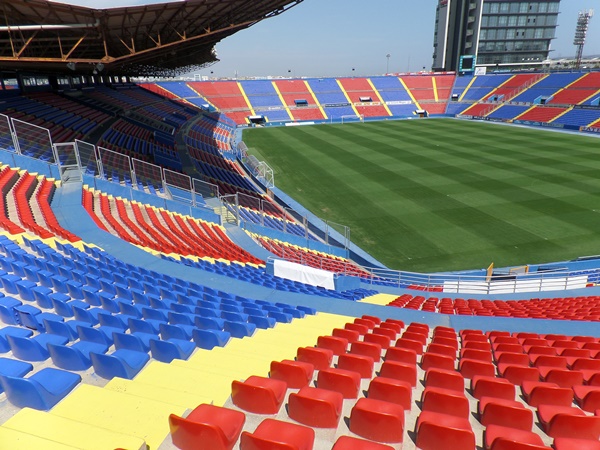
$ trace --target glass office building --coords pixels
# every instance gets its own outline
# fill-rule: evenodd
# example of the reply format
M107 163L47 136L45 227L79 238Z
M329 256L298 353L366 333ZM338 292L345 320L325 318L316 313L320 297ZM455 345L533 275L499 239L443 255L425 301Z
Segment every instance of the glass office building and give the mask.
M514 69L540 66L549 56L551 42L555 35L559 10L560 0L440 0L437 7L434 40L433 70L455 71L459 69L460 57L466 55L475 56L477 66L486 66L492 69Z

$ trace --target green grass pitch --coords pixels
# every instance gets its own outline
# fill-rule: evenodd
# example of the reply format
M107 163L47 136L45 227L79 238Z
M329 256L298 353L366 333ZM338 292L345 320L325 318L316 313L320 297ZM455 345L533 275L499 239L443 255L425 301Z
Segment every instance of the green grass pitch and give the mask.
M350 227L353 241L389 267L400 270L426 272L483 268L494 262L496 267L558 261L586 255L600 254L600 139L589 136L552 132L544 130L449 119L433 119L254 129L246 130L243 137L250 151L266 161L275 171L275 184L318 216Z

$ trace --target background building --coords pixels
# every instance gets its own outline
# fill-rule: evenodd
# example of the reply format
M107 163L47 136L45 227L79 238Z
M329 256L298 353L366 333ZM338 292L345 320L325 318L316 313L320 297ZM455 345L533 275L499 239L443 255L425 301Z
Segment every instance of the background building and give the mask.
M559 10L560 0L532 0L528 1L508 0L440 0L436 12L436 20L434 40L433 70L459 70L460 57L464 55L475 56L477 65L495 68L522 68L539 66L548 58L551 42L555 35Z

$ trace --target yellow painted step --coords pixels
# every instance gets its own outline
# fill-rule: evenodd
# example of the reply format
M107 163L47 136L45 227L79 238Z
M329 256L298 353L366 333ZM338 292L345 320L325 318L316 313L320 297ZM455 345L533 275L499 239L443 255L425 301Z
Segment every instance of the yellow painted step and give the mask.
M183 407L192 409L202 403L210 403L211 399L208 397L198 395L188 392L184 392L174 388L162 387L146 384L136 380L130 380L116 377L103 387L105 389L126 394L155 400L176 405Z
M398 297L397 295L387 294L380 293L366 298L362 300L360 302L384 306L387 305Z
M146 443L141 439L94 426L78 421L68 419L44 412L28 408L24 408L5 423L2 427L31 434L47 440L59 442L71 446L88 450L101 450L117 448L125 448L130 450L146 448Z
M30 434L17 431L8 428L0 427L0 448L5 449L29 449L52 450L72 450L77 448L71 446L41 438Z
M187 408L171 404L120 393L94 386L82 384L67 397L53 408L50 414L82 422L139 438L144 440L151 449L158 448L169 433L168 417L171 413L182 415Z
M221 374L213 374L200 370L169 364L161 363L157 361L153 361L137 376L135 380L149 385L179 390L210 399L217 405L222 406L230 395L230 387L231 379L227 379Z

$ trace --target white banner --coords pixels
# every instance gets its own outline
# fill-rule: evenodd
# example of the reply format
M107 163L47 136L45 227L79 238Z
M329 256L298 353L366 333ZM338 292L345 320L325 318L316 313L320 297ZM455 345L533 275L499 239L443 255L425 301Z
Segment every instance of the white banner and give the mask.
M274 260L274 274L275 276L315 286L320 286L330 290L335 290L334 277L334 273L302 265L287 261L276 259L278 260Z

